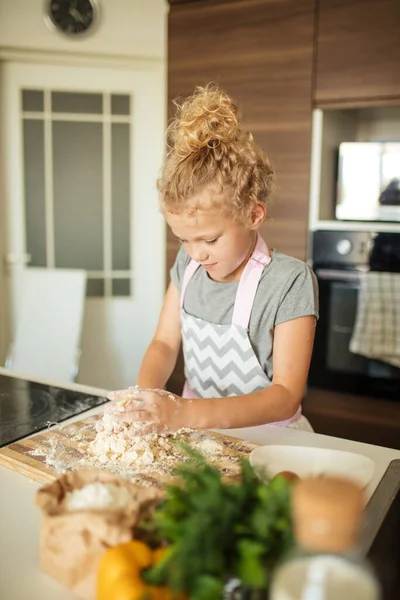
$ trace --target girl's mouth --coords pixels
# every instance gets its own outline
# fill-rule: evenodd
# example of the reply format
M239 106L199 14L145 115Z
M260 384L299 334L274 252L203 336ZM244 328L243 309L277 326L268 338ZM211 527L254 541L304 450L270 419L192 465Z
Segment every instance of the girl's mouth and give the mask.
M211 264L202 264L203 268L206 268L204 269L209 270L213 268L217 265L217 263L213 263Z

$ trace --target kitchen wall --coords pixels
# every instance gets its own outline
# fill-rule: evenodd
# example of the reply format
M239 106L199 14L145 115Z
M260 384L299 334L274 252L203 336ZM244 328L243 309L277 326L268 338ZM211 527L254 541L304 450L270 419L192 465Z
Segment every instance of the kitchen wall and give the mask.
M47 28L43 21L45 0L0 0L0 45L2 49L19 49L73 54L77 53L90 54L107 57L130 57L166 61L166 33L165 16L167 9L167 2L163 0L99 0L101 15L101 21L96 33L85 39L72 41L61 37Z
M157 79L155 86L157 92L152 100L156 113L156 121L159 125L158 139L162 138L165 126L167 17L168 5L167 0L98 0L101 15L99 26L91 35L81 40L71 40L49 29L44 22L46 2L42 0L0 0L0 67L2 62L75 65L120 68L151 72ZM111 310L108 321L104 321L95 341L86 321L83 332L83 353L79 377L80 382L107 388L121 387L134 383L140 358L141 350L135 354L134 323L124 328L115 326L115 316ZM5 250L4 190L0 189L0 365L4 363L11 336L9 329L9 313L5 291L6 277L3 267ZM150 339L155 326L144 314L142 328L147 327L144 337ZM159 261L163 263L164 241L160 236L162 250L158 253ZM160 153L158 146L154 154L157 161ZM0 160L0 172L4 166ZM147 169L146 163L142 168Z

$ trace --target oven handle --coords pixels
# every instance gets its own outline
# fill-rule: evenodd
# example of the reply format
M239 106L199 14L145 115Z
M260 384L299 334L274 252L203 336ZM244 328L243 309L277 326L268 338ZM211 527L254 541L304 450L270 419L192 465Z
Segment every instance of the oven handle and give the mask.
M358 271L352 271L332 269L316 269L315 272L318 278L322 280L335 281L339 281L354 282L359 283L361 279L361 273Z

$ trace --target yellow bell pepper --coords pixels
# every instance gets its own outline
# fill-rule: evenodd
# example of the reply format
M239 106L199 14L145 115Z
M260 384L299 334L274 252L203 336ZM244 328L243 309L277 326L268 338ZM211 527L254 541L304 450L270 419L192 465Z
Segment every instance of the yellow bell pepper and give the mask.
M97 579L97 600L168 600L171 596L167 589L147 585L141 578L141 571L159 561L164 553L163 549L153 550L141 541L134 540L127 543L108 549L104 554L100 562Z

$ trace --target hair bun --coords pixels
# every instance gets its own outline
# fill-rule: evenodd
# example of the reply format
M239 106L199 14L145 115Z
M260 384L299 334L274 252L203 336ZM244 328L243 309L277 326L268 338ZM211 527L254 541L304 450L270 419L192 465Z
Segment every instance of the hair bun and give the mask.
M197 87L193 95L189 97L181 104L177 104L177 115L169 127L168 132L169 141L173 152L183 158L190 154L198 152L207 147L213 149L234 142L240 137L241 131L237 106L227 94L221 90L214 84L209 84L205 87Z

